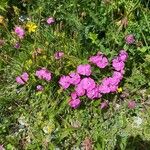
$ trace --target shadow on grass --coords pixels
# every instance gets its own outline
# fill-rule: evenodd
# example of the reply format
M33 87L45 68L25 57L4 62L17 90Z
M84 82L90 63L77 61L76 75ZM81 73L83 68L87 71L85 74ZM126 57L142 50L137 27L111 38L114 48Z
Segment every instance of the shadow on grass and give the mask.
M130 136L127 140L125 148L123 150L150 150L150 141L143 140L140 136L140 135L135 136L137 137ZM116 146L114 150L122 150L121 147L120 146L121 142L121 138L119 135L117 138L117 142Z

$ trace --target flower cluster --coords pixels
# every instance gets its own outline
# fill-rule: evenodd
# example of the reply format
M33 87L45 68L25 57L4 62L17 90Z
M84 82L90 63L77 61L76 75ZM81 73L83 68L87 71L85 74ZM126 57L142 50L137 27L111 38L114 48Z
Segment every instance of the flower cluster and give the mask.
M25 35L25 28L27 32L28 31L29 34L36 31L37 27L38 27L34 22L28 21L25 26L24 28L20 26L16 26L14 27L14 31L13 31L17 36L19 39L23 39ZM46 21L48 25L51 25L55 23L55 21L53 17L49 17ZM20 44L18 42L13 46L17 49L20 48ZM1 45L2 41L3 40L0 40L0 47L2 44ZM23 17L19 18L19 19L23 20L21 18Z
M108 77L103 79L101 85L99 87L99 91L103 94L107 94L112 92L116 92L118 88L118 86L123 77L124 72L125 62L127 60L128 56L127 52L123 50L121 50L118 56L112 60L112 66L114 70L112 77Z
M51 79L51 73L48 69L44 68L40 68L42 69L37 70L35 74L35 76L36 76L40 79L42 79L49 82ZM21 85L22 85L26 84L29 79L29 76L27 72L25 72L21 75L16 77L16 82ZM36 88L37 91L43 91L44 89L45 88L41 85L37 85Z
M112 65L113 71L112 76L103 78L101 82L102 83L96 83L94 79L91 77L92 73L92 66L93 64L99 68L102 69L106 68L109 64L108 58L103 54L102 53L98 53L95 55L90 57L88 61L89 61L89 64L82 64L78 65L75 72L71 72L70 74L62 76L59 81L60 86L65 90L72 86L74 87L74 91L70 95L71 97L68 103L72 108L76 108L80 106L81 102L79 97L85 96L92 100L101 98L104 94L115 93L113 92L118 92L118 93L122 91L122 89L118 88L120 83L123 78L124 73L125 63L128 57L128 55L126 51L125 50L121 50L118 55L118 56L113 59L112 61ZM49 70L45 68L40 68L42 69L37 70L35 74L35 76L39 79L41 79L47 81L51 81L52 76L50 71ZM29 76L27 72L25 72L21 75L16 77L16 82L21 85L22 85L26 84L29 79ZM25 34L25 29L20 26L16 26L14 29L15 34L18 36L19 40L24 38ZM33 22L29 21L26 24L25 28L28 33L35 32L38 26ZM132 44L135 42L134 35L130 34L125 37L125 40L126 44ZM64 53L61 51L57 51L54 55L55 60L58 60L64 57ZM44 20L46 21L47 25L51 25L56 22L55 21L55 20L52 16ZM43 91L44 87L43 86L39 84L40 85L36 85L36 90L39 91ZM108 106L108 102L104 102L101 104L101 108L109 107ZM19 49L21 45L20 45L19 41L14 44L14 48ZM132 101L130 104L129 102L129 107L133 108L135 104ZM0 46L3 45L3 41L1 39L0 42Z
M87 96L90 100L101 98L103 94L109 94L107 93L117 92L118 86L120 82L123 78L125 63L126 59L127 61L128 56L127 52L125 50L121 50L119 53L119 55L112 60L112 66L114 70L113 74L111 77L107 77L102 80L101 84L97 84L90 76L92 73L91 65L89 64L82 64L77 67L76 72L70 73L69 75L65 76L64 75L60 78L59 83L60 85L64 90L68 88L72 85L75 87L74 90L75 91L71 93L71 98L69 101L69 105L73 108L78 108L81 102L79 98L82 96ZM105 68L108 64L108 60L105 56L101 54L96 54L98 55L92 56L90 57L89 62L92 62L90 63L94 64L100 68Z

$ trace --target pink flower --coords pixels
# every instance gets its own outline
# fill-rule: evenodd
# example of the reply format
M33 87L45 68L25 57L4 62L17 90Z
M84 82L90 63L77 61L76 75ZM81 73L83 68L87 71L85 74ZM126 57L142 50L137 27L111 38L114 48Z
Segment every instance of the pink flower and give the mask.
M24 85L26 83L20 78L22 77L18 76L16 78L16 82L21 85Z
M16 27L15 27L14 31L21 40L24 36L25 34L25 33L24 29L18 26Z
M94 64L97 64L101 59L101 55L94 55L96 56L91 56L89 59L90 62Z
M110 85L114 85L117 86L120 82L121 80L117 77L113 76L115 77L109 77L109 83Z
M119 71L114 71L113 76L112 74L112 78L113 78L117 79L121 81L123 77L122 73L118 72Z
M86 94L89 99L93 99L102 97L102 96L99 92L99 88L97 87L93 88L95 89L89 90L87 92L87 94Z
M135 41L134 36L133 34L130 34L125 37L125 42L130 45L131 43L132 45Z
M114 59L113 58L112 64L113 68L117 71L119 71L123 70L125 65L123 61L120 61L118 57Z
M95 88L96 86L95 82L92 78L88 77L89 78L83 78L80 83L83 89L87 90L91 90Z
M111 77L107 78L104 78L102 81L102 83L99 87L99 92L105 94L112 92L116 92L118 87L118 83L121 82L119 80Z
M136 107L136 102L134 101L129 101L128 104L128 108L133 109Z
M96 64L99 68L105 68L108 64L108 59L106 57L102 57L101 61Z
M110 81L110 77L107 77L105 78L101 81L103 85L109 85Z
M42 85L37 85L36 88L37 91L43 91L44 89Z
M78 98L77 97L77 93L76 92L72 92L71 94L71 98L74 99Z
M102 102L100 108L103 109L107 108L108 107L108 103L109 102L106 101Z
M50 25L54 23L55 21L53 17L51 17L47 19L47 23Z
M105 68L108 64L108 59L102 55L98 55L94 56L91 56L89 60L90 62L96 65L100 68Z
M29 77L28 73L26 72L24 72L21 76L21 77L26 83L28 81Z
M103 94L111 93L110 92L110 88L106 85L100 85L99 88L99 92Z
M63 89L67 89L70 85L70 79L72 79L68 76L62 76L59 81L60 86L61 85Z
M125 70L120 70L120 73L123 75L125 72Z
M77 73L72 72L72 73L69 74L70 78L70 83L74 85L76 85L80 82L81 78L79 74Z
M84 96L85 94L85 88L84 90L81 84L78 84L76 88L75 89L76 92L78 96Z
M126 61L128 57L128 53L124 50L121 50L119 54L119 60L125 62Z
M84 65L79 65L77 68L77 73L82 74L80 75L90 76L92 71L91 70L91 66L88 64L82 64Z
M116 92L118 88L118 86L116 85L110 85L109 87L111 92Z
M55 59L60 59L64 56L64 52L60 52L62 51L58 52L54 52L56 53L54 55Z
M51 79L51 72L46 69L47 68L43 68L36 71L36 76L40 79L47 80L45 81L50 81Z
M28 73L26 72L25 72L21 75L16 77L16 82L21 85L23 85L28 81L29 77Z
M76 98L78 99L72 99L69 101L69 105L73 108L75 109L80 106L81 101L79 100L81 99Z

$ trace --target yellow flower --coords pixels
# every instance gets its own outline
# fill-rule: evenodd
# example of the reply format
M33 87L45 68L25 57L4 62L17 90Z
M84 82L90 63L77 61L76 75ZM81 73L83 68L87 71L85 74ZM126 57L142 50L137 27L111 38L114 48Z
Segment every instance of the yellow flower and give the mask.
M36 24L32 22L28 22L26 25L26 29L27 28L29 33L34 32L36 31L37 25Z
M123 90L121 87L117 89L118 93L121 93Z

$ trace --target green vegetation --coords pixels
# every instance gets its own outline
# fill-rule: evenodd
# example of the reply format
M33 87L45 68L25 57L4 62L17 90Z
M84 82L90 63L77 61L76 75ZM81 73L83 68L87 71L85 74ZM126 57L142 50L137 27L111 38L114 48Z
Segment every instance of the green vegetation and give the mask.
M150 101L150 13L150 0L144 0L65 0L1 0L0 5L0 104L0 144L7 150L104 150L150 150L150 111L149 107ZM128 54L128 58L125 64L125 72L124 77L119 85L120 90L110 94L106 94L97 100L90 100L84 96L80 98L81 104L78 108L74 109L69 106L70 92L73 88L63 90L58 83L61 76L68 75L71 71L75 71L78 65L83 64L87 64L89 57L95 55L100 52L106 56L110 62L123 48ZM109 65L107 69L92 68L92 77L97 82L101 82L102 78L111 76L113 68ZM48 82L44 80L40 80L35 74L38 69L43 67L47 68L51 73L51 80ZM29 74L29 80L20 86L16 81L16 77L21 75L24 71ZM14 27L21 27L25 32L22 38L18 37ZM61 59L55 59L54 55L59 51L65 53ZM133 35L134 41L130 43L126 40L128 35ZM37 85L42 85L45 89L41 91L35 90ZM108 102L108 107L101 109L102 102ZM54 18L54 23L46 23L49 17ZM134 102L134 106L130 106L130 102Z

